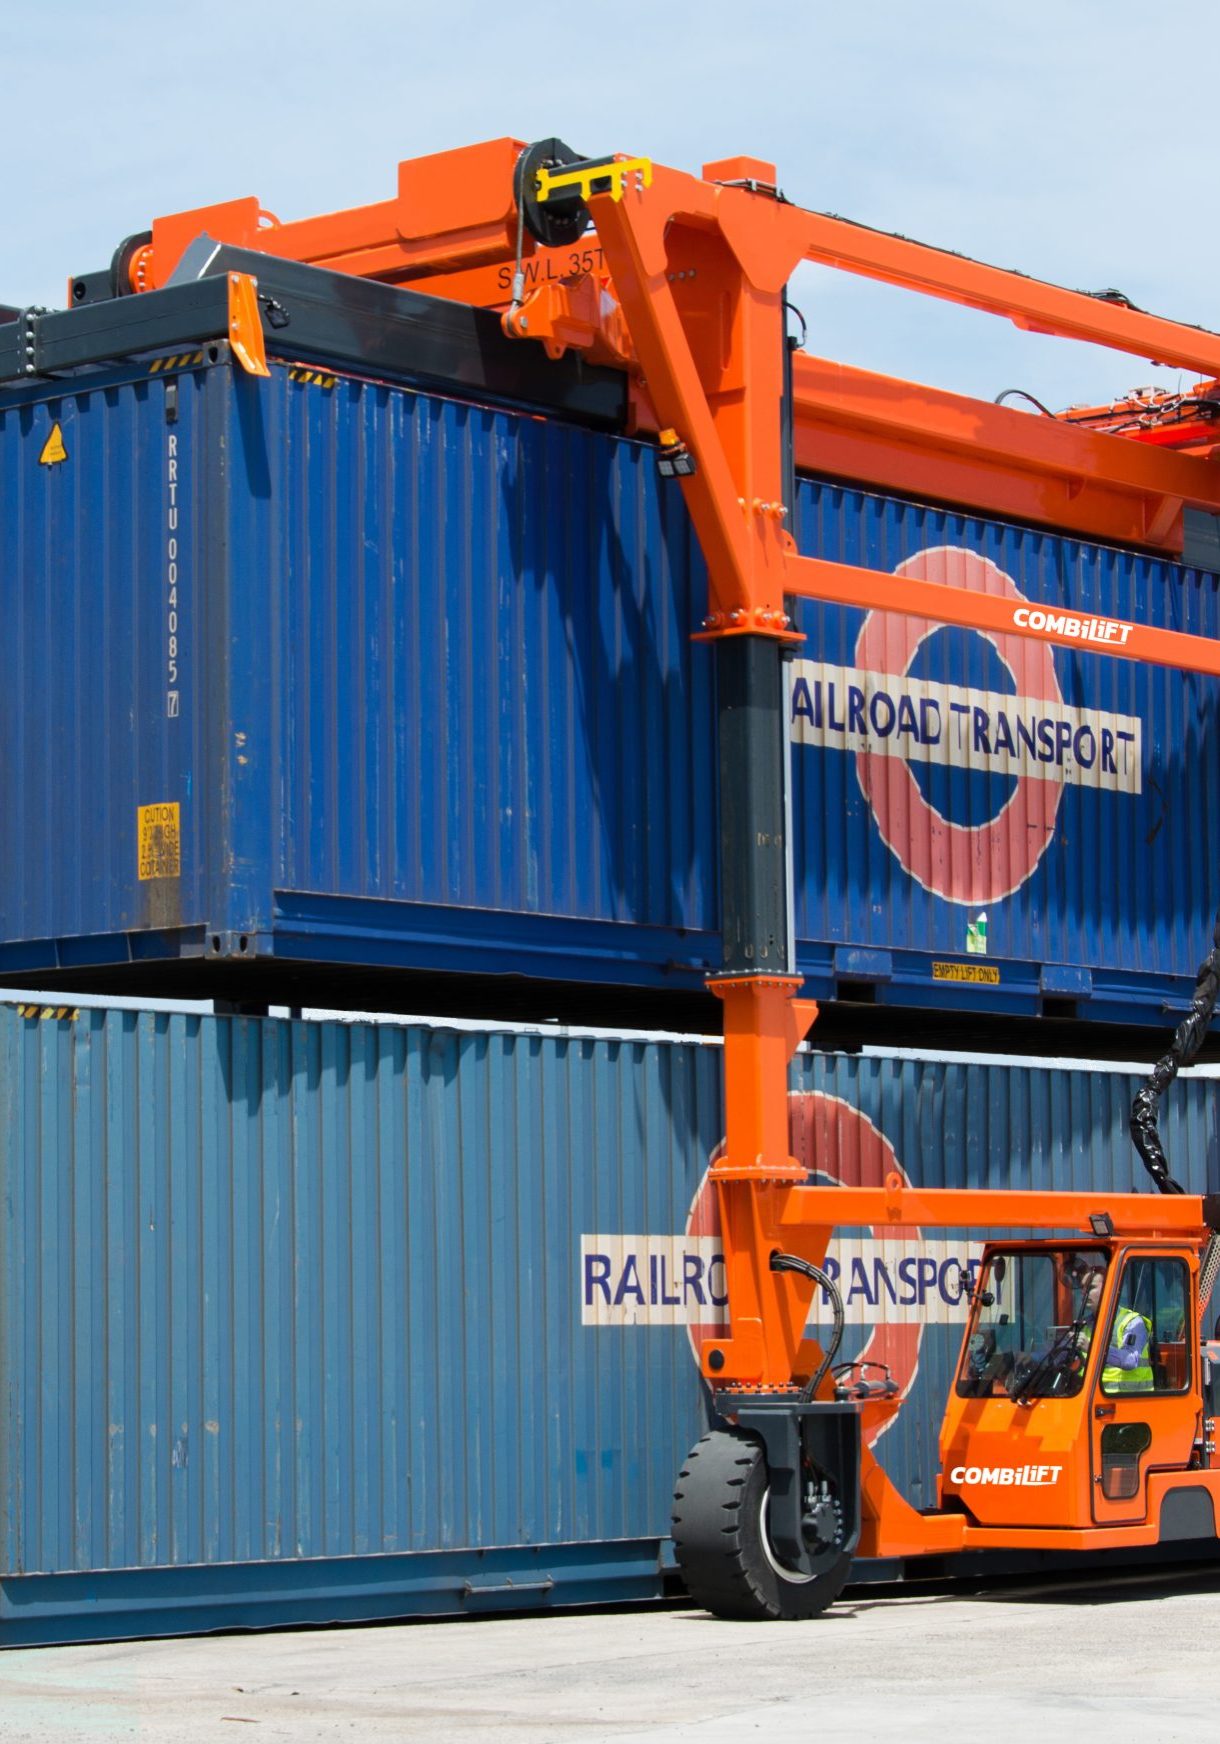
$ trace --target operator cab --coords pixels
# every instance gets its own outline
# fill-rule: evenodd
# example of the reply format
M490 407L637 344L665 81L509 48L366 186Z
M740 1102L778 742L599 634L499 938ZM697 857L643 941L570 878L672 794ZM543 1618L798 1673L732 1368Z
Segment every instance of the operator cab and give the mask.
M979 1525L1078 1528L1146 1521L1148 1470L1189 1469L1200 1464L1202 1419L1195 1303L1197 1255L1188 1245L1113 1238L1082 1243L1014 1242L986 1247L942 1433L942 1505L967 1512Z
M955 1388L960 1397L987 1398L1006 1396L1015 1401L1072 1396L1080 1391L1110 1259L1105 1248L1039 1248L1018 1246L989 1252L973 1299L973 1313Z

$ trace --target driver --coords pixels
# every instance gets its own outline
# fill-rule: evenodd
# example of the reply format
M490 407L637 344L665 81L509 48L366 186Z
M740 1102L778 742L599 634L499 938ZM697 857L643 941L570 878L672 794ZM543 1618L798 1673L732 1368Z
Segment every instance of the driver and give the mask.
M1151 1392L1155 1386L1150 1354L1151 1325L1147 1318L1120 1300L1101 1377L1103 1389L1109 1392ZM1092 1262L1084 1255L1067 1255L1060 1272L1064 1282L1082 1293L1077 1318L1086 1321L1079 1343L1081 1361L1086 1362L1092 1339L1093 1327L1103 1291L1105 1272L1104 1264Z

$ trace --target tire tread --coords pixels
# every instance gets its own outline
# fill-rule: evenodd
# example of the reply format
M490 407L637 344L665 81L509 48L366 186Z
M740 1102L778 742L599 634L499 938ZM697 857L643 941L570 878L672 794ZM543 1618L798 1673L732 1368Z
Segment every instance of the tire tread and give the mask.
M825 1609L841 1589L850 1560L845 1556L825 1575L809 1583L784 1581L764 1559L761 1544L754 1545L741 1509L754 1486L761 1504L766 1473L762 1445L738 1428L726 1428L706 1433L689 1453L677 1480L672 1516L672 1535L679 1569L694 1600L720 1618L744 1621L810 1618Z

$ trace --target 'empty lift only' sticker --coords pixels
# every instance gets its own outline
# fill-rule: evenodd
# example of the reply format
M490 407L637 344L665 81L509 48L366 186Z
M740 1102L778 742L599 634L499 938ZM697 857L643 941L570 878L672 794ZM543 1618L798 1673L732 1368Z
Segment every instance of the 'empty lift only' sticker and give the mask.
M180 806L176 801L139 807L137 812L138 832L138 876L140 881L179 877L181 871Z
M981 908L1011 895L1031 877L1055 834L1063 793L1070 787L1134 797L1142 792L1142 723L1139 717L1066 703L1050 645L1005 632L959 632L990 648L986 668L994 677L986 689L917 676L924 648L939 627L925 620L871 611L857 635L850 665L798 659L792 669L791 730L794 743L853 755L857 779L881 837L902 866L920 885L948 901ZM895 576L962 587L1015 602L1018 617L1029 603L1008 574L976 551L948 546L923 550L897 566ZM926 786L935 765L990 779L982 815L954 818L938 808Z

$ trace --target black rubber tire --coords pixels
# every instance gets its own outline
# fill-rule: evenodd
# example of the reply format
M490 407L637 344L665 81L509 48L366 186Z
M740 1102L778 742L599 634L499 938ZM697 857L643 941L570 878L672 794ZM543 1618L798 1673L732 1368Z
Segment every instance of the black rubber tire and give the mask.
M769 1483L762 1445L739 1428L710 1431L692 1450L681 1472L675 1493L672 1532L679 1569L694 1601L719 1617L734 1620L808 1620L824 1612L836 1600L846 1581L851 1559L846 1553L834 1559L823 1572L809 1578L786 1576L765 1544L764 1506Z

